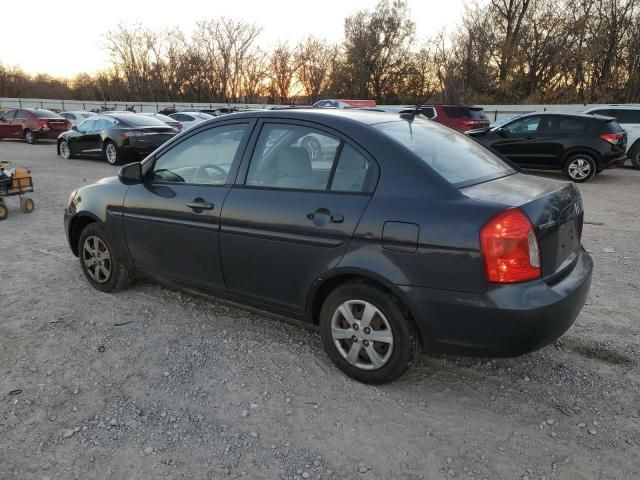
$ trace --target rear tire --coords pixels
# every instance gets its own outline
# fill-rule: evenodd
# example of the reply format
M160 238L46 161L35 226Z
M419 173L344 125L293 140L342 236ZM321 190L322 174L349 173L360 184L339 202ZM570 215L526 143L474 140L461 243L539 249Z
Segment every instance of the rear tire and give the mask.
M27 143L29 144L33 144L37 142L37 137L35 133L31 130L27 128L24 132L24 137Z
M640 170L640 144L636 145L634 145L629 153L629 157L634 168Z
M0 221L5 220L8 216L8 209L6 205L3 201L0 201Z
M583 183L589 180L595 176L597 169L596 161L589 155L580 153L581 154L576 154L568 158L565 163L563 171L568 178L574 182L579 183Z
M106 141L104 147L105 156L108 163L112 165L120 165L120 155L117 146L111 141Z
M82 230L78 244L78 254L82 270L90 284L99 291L110 293L125 289L133 282L134 278L133 272L123 260L119 258L104 228L97 223L91 223Z
M331 360L347 375L361 382L369 384L382 384L390 382L400 377L413 362L417 353L418 345L416 330L397 298L375 286L364 282L352 282L341 285L329 294L323 304L320 315L320 330L324 348Z

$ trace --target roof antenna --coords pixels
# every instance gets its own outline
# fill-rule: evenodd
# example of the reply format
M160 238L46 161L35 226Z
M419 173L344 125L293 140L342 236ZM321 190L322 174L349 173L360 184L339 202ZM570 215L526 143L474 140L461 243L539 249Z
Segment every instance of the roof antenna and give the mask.
M400 117L406 119L412 122L419 113L425 101L427 100L428 96L423 96L419 101L413 111L409 112L402 113L401 112Z

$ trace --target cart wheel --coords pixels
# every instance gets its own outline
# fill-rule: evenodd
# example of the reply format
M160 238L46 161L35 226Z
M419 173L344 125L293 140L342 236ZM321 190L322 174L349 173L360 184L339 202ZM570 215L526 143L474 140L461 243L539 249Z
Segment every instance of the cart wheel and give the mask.
M8 210L6 206L7 205L2 202L0 202L0 221L5 220L8 216Z
M27 213L31 213L34 209L34 202L31 198L27 197L21 197L20 202L20 207L22 212Z

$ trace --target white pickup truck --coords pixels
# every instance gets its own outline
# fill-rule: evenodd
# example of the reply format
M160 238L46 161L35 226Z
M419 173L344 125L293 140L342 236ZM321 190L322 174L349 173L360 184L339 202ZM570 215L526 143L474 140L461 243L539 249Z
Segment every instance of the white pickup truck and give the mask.
M627 155L631 161L635 169L640 169L640 105L609 105L605 106L594 107L584 111L587 114L595 114L617 118L618 123L627 131Z

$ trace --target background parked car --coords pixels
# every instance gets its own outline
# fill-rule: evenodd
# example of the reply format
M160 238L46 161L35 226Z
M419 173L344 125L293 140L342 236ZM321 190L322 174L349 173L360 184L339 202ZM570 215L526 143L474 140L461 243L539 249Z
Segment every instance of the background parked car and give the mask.
M62 112L59 115L69 120L71 126L77 125L83 121L90 116L96 115L94 112L86 111L68 111Z
M586 182L603 169L621 166L626 160L626 133L614 118L581 114L535 113L521 116L499 127L468 131L466 134L524 168L550 170L562 170L568 178L576 182Z
M422 116L461 132L465 132L472 129L485 128L490 126L490 122L483 112L483 108L463 105L432 105L426 104L419 107L418 113ZM401 106L379 106L376 108L388 112L402 114L413 113L416 109L416 105L403 105Z
M104 156L110 164L118 164L127 159L134 160L146 156L177 133L176 129L155 118L131 113L107 113L90 117L77 126L59 136L57 148L58 152L63 158L68 159L78 154Z
M60 133L69 130L71 126L68 120L62 117L58 114L49 110L39 109L23 108L6 111L0 118L0 138L24 138L29 144L33 144L40 138L45 138L52 139L57 138Z
M183 128L183 129L187 129L204 121L215 117L207 113L197 112L178 112L173 114L169 115L169 117L181 123Z
M159 120L172 127L176 128L179 133L183 128L182 124L178 121L166 115L158 113L141 113L138 115L141 115L155 118Z
M630 159L632 164L636 169L640 169L640 105L612 105L605 107L598 107L587 110L583 113L602 115L615 118L622 127L627 133L627 155Z

